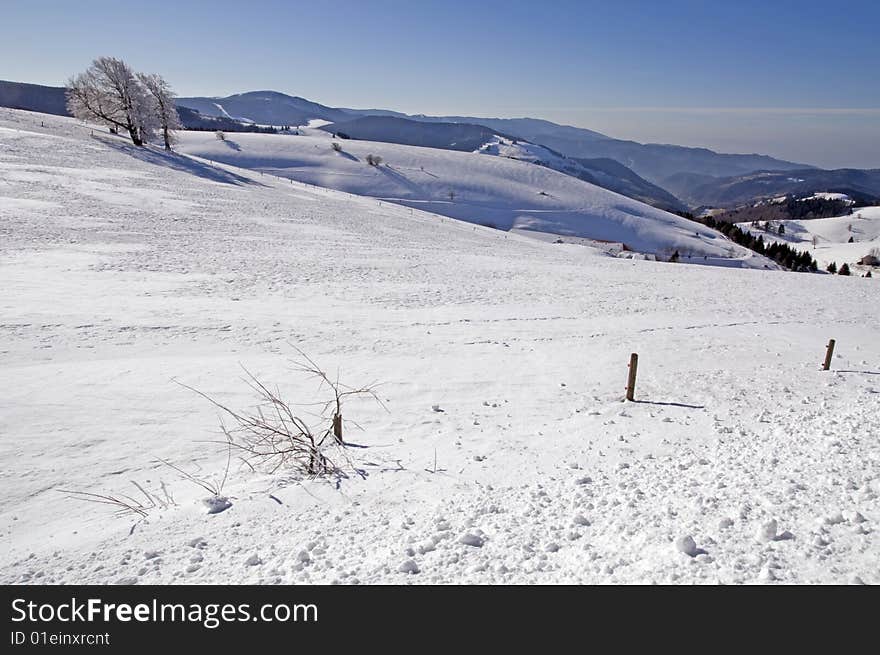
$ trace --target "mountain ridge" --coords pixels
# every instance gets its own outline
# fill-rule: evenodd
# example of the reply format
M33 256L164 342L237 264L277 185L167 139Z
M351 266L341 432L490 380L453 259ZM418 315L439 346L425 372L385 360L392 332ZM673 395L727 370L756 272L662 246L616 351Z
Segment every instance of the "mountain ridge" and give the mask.
M529 117L498 118L455 115L449 116L433 116L425 114L409 114L381 109L335 108L278 92L258 91L213 98L197 97L179 98L178 103L205 111L220 112L216 104L229 113L231 107L240 116L269 124L305 125L311 120L318 119L336 123L348 122L360 117L375 116L391 117L426 123L448 123L478 125L550 148L568 157L588 159L612 159L625 166L638 176L677 197L681 197L663 183L669 176L681 173L708 174L718 178L745 174L758 170L790 170L816 168L811 165L788 161L761 154L719 153L708 148L656 143L644 143L614 138L592 130ZM264 103L267 95L279 99L281 106L268 110L252 103ZM252 104L246 109L241 105L248 102Z
M431 124L467 124L531 142L576 160L590 160L595 163L586 165L604 173L592 181L640 200L659 201L661 206L675 211L715 204L714 197L729 206L737 203L730 196L742 202L763 198L766 194L726 194L719 190L731 186L731 179L760 172L813 171L808 178L817 180L815 188L797 188L797 192L829 190L821 169L760 154L719 153L705 148L620 140L591 130L534 118L487 118L456 116L409 115L391 110L336 108L277 91L263 90L216 97L198 96L177 98L185 126L190 129L252 130L248 123L291 126L306 125L315 119L341 125L366 117L384 117ZM0 105L66 115L63 88L0 81ZM835 181L835 190L875 193L871 190ZM628 171L610 172L608 160L616 162ZM858 177L860 169L840 169Z
M809 168L784 171L757 170L743 175L720 178L681 173L667 178L666 183L670 191L693 206L732 208L786 195L805 196L817 192L834 192L843 193L861 202L871 203L880 200L880 169L834 169L830 170Z

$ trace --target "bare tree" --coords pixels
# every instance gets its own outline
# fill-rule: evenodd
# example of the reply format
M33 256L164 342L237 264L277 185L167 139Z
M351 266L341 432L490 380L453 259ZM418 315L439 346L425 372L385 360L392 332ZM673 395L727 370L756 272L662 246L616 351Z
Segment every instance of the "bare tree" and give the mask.
M172 143L176 141L174 132L182 127L174 100L175 95L164 78L157 74L137 74L138 79L147 93L149 98L152 102L153 113L158 121L158 126L161 131L166 152L172 150Z
M81 120L99 122L113 129L127 131L135 145L142 147L158 123L146 93L132 69L123 61L110 57L100 57L84 72L70 79L67 86L68 108L75 117Z

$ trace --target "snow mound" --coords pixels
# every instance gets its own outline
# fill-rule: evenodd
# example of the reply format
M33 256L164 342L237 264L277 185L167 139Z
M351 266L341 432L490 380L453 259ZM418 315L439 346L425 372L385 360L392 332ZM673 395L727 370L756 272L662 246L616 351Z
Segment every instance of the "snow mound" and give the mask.
M809 200L813 199L822 200L833 200L846 201L852 204L853 202L850 196L844 193L828 192L817 192L807 198L803 198L798 200Z

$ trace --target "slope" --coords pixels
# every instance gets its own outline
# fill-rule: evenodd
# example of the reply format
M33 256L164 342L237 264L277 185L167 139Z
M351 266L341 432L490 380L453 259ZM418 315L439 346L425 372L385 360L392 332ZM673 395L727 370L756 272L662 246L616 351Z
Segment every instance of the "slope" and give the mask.
M880 480L878 474L880 331L864 313L877 299L872 280L628 261L598 256L587 247L548 244L260 174L133 147L65 119L0 109L0 460L0 582L9 583L691 583L878 583ZM311 480L289 468L272 474L233 465L223 491L234 504L219 515L205 513L206 492L158 461L162 458L201 478L220 481L226 464L215 408L174 381L200 388L235 408L252 407L255 398L240 378L242 364L293 402L310 403L322 398L316 384L291 372L292 343L352 385L379 379L384 409L371 402L345 405L353 464L363 473L336 480ZM142 520L72 498L64 490L119 494L139 493L131 482L172 500ZM636 403L620 403L628 354L642 354ZM839 342L832 372L817 371L823 345L832 334ZM691 535L699 551L680 552L675 543Z
M611 159L587 159L569 158L544 146L502 136L495 135L492 139L479 148L480 153L492 154L542 165L663 210L675 212L688 209L683 203L664 190L648 182L621 164Z
M789 220L777 221L772 224L776 230L780 224L784 226L784 235L773 232L768 233L754 227L749 223L741 223L740 227L748 230L756 235L763 234L765 241L772 240L789 244L801 249L808 248L822 270L834 261L838 267L847 262L856 274L864 274L870 267L857 266L857 262L874 250L880 255L880 206L856 208L853 213L830 218L802 220ZM872 276L878 273L875 269Z
M663 183L666 178L677 173L696 173L718 176L742 175L757 170L782 170L807 168L808 166L756 154L722 154L707 149L664 144L645 144L613 138L591 130L558 124L541 119L525 118L508 119L466 116L428 116L423 114L409 115L381 109L343 109L330 107L274 91L259 91L233 95L225 98L181 98L178 102L209 115L221 115L225 112L265 124L305 125L312 119L345 122L360 116L389 116L417 121L482 125L498 133L514 136L551 148L569 157L584 158L610 158L626 166L645 179L678 195Z
M204 158L283 176L303 182L390 201L466 221L495 227L502 230L523 229L625 244L631 250L668 258L675 250L697 262L724 265L763 267L769 262L731 243L717 232L546 167L501 157L375 142L340 141L341 152L332 149L330 135L317 129L304 136L274 135L237 135L234 140L220 141L207 134L182 134L180 151ZM368 155L380 156L384 162L379 166L367 165Z
M682 211L687 208L683 203L667 192L643 179L621 164L611 159L580 159L568 158L548 148L530 143L519 138L494 131L480 125L464 123L450 123L419 121L387 116L365 116L356 119L323 126L322 130L348 138L463 151L495 152L483 146L501 141L507 142L503 156L541 164L583 180L667 211Z

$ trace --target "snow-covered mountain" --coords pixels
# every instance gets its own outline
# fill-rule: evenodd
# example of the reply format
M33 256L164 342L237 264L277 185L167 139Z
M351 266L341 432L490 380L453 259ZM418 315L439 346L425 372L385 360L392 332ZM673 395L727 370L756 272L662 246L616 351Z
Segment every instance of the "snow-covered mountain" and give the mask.
M705 149L663 144L645 144L612 138L591 130L556 124L546 120L527 118L505 119L483 117L408 115L386 109L364 109L334 108L302 98L268 90L242 93L224 97L183 97L177 99L178 105L200 114L188 117L191 125L204 129L198 122L203 117L265 125L306 125L316 120L340 124L337 130L346 131L341 126L362 117L382 117L429 123L479 125L494 133L511 136L545 146L570 158L616 161L630 171L619 175L606 166L606 173L614 182L607 187L627 194L632 190L635 198L651 202L665 208L678 208L679 198L694 207L713 203L704 201L726 185L726 181L715 179L748 175L756 171L810 170L809 166L758 155L724 154ZM0 84L0 105L28 109L59 105L64 90L59 87L40 87L40 94L20 83L7 82ZM661 200L640 182L634 190L632 180L626 181L633 173L670 197ZM240 129L231 124L227 129Z
M293 126L306 125L313 120L323 120L331 122L342 121L353 117L350 113L340 109L336 109L300 98L273 91L255 91L217 98L197 97L181 97L176 99L178 106L191 108L206 116L221 116L264 125L288 125Z
M320 129L350 138L473 152L502 139L509 146L502 156L538 163L667 211L685 211L687 207L671 194L643 179L621 164L611 159L581 159L569 158L546 147L530 143L522 139L494 131L484 126L466 123L451 123L418 121L392 116L364 116L348 121L332 123Z
M413 116L415 120L476 122L502 132L511 133L535 143L542 144L570 157L583 158L610 158L624 165L645 179L677 195L665 182L668 177L680 173L691 173L712 176L728 176L745 174L757 170L783 170L808 168L807 165L790 162L758 154L732 154L718 153L706 148L687 147L675 145L650 143L644 144L633 141L617 139L586 129L556 124L549 121L527 118L509 119L450 116L437 117Z
M526 141L496 135L479 148L480 152L506 157L545 166L664 210L677 212L687 210L686 206L669 193L645 180L618 162L608 159L584 159L567 157L544 146L533 144Z
M70 116L67 106L66 91L64 87L47 86L5 81L0 80L0 106L62 116ZM214 108L209 114L203 114L194 109L180 105L178 111L181 123L185 129L206 130L258 131L249 121L239 121Z
M650 182L675 193L664 184L665 178L678 173L691 173L723 177L746 174L756 170L774 170L805 169L807 165L790 162L763 155L723 154L706 149L664 144L645 144L612 138L591 130L558 124L545 120L529 118L502 119L489 117L408 115L388 110L332 108L271 90L238 94L223 98L180 98L179 102L209 115L220 115L224 112L263 123L276 124L304 125L313 119L343 122L358 116L376 115L403 118L419 121L473 124L484 126L500 134L507 134L549 147L569 157L584 158L609 158L619 162Z
M872 202L880 199L880 169L843 169L827 170L810 168L785 171L761 170L730 177L714 177L701 174L681 173L667 177L665 181L665 187L693 206L730 207L749 204L786 195L805 197L815 193L828 192L839 192L858 200Z
M512 145L505 139L498 139L485 149L475 153L376 142L335 140L323 130L306 130L300 136L232 134L223 142L206 133L182 133L179 151L202 158L269 173L328 188L371 197L429 211L441 215L504 230L521 229L623 244L629 250L668 259L675 251L696 263L756 267L773 266L766 260L732 243L720 234L701 225L602 188L535 162L549 154L545 149L527 144ZM556 167L565 167L568 161L561 157L552 161ZM517 158L488 155L492 153L517 153ZM381 158L381 165L371 165L367 162L377 156Z

